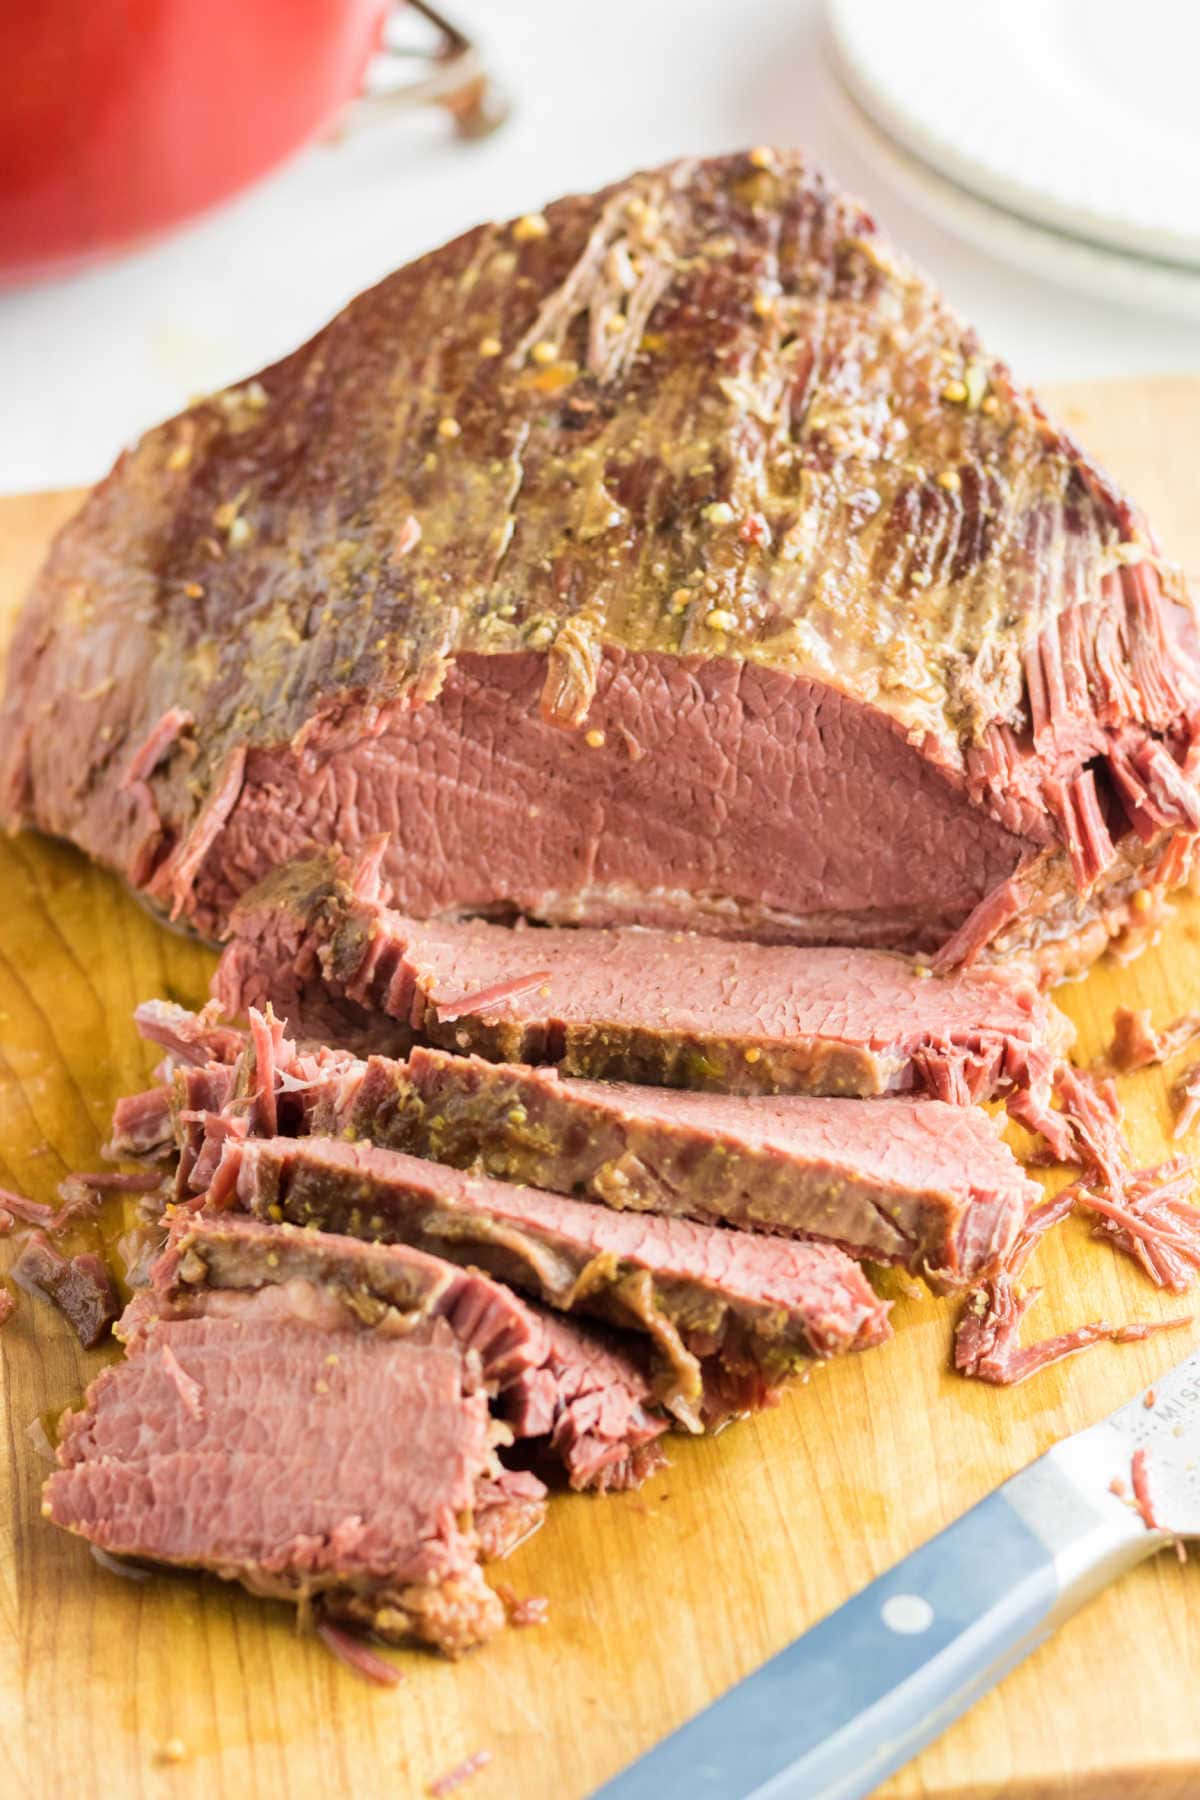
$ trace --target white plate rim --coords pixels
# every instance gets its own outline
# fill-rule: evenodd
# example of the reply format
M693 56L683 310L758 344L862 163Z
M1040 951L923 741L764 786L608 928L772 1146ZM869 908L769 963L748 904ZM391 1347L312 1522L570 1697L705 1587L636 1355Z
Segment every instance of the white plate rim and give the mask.
M889 138L846 87L835 87L838 110L851 133L872 164L901 191L975 247L1095 300L1099 292L1106 301L1200 322L1200 272L1127 254L1043 227L960 188Z
M926 128L917 116L898 105L858 55L853 39L855 29L861 22L861 0L826 0L826 20L839 76L861 108L900 147L924 164L933 175L953 182L964 193L1038 226L1048 226L1102 249L1136 256L1189 273L1200 271L1200 233L1172 229L1163 219L1151 226L1125 213L1103 211L1077 198L1059 197L1050 186L1035 186L972 155L941 132Z

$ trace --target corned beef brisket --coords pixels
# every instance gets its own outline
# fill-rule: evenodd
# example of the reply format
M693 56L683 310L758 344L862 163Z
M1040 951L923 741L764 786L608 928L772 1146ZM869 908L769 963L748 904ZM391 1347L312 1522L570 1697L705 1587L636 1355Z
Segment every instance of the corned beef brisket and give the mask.
M367 1143L312 1138L229 1140L206 1199L209 1205L239 1204L261 1217L386 1241L400 1241L489 1272L563 1311L580 1310L647 1333L656 1351L657 1386L665 1405L698 1430L707 1415L725 1414L740 1384L747 1405L757 1403L802 1361L877 1344L888 1338L887 1311L854 1261L832 1245L718 1228L685 1219L633 1214L460 1171Z
M869 1260L900 1263L938 1288L958 1288L999 1270L1039 1193L999 1135L999 1122L974 1106L892 1095L867 1104L848 1098L721 1096L611 1082L560 1079L554 1069L500 1064L417 1046L406 1061L298 1048L279 1025L255 1014L234 1060L176 1067L169 1084L117 1104L113 1141L131 1155L149 1118L149 1156L178 1143L177 1197L203 1196L218 1169L226 1138L268 1134L333 1136L370 1143L562 1193L582 1195L614 1209L671 1214L746 1228L826 1238ZM167 1036L187 1028L190 1041L228 1050L229 1034L176 1020ZM162 1006L138 1009L145 1028L162 1035L166 1023Z
M406 1047L413 1037L496 1060L556 1063L564 1074L642 1081L722 1092L870 1095L917 1091L950 1100L985 1099L1020 1088L1048 1101L1051 1076L1074 1031L1023 971L987 968L934 978L926 966L890 952L722 942L692 934L642 929L518 930L479 920L419 923L390 912L379 899L380 843L354 868L329 856L289 865L269 877L232 912L231 936L214 979L213 994L228 1015L268 1003L300 1033L363 1045Z
M454 1655L493 1635L504 1622L503 1606L481 1577L476 1510L488 1515L491 1540L503 1548L540 1522L541 1498L525 1475L507 1497L486 1386L526 1368L534 1358L524 1310L501 1289L402 1248L365 1254L361 1245L304 1237L289 1262L287 1237L246 1220L211 1244L203 1221L185 1221L183 1233L157 1265L152 1288L135 1298L121 1323L129 1354L99 1375L59 1438L59 1470L46 1481L44 1512L109 1552L211 1570L259 1592L304 1603L393 1639L413 1634Z
M387 903L412 918L476 914L595 925L634 923L796 943L884 946L949 958L1033 949L1047 971L1081 966L1186 871L1200 818L1196 623L1182 576L1161 559L1148 521L883 239L862 207L836 193L798 151L679 162L547 208L544 231L486 224L389 277L286 359L146 434L59 535L19 623L0 720L0 802L9 820L70 837L172 911L217 935L239 896L296 854L388 836L379 876Z
M66 1420L44 1510L106 1551L207 1569L389 1639L413 1634L455 1655L497 1631L505 1609L480 1572L541 1522L545 1488L523 1463L557 1461L575 1488L632 1486L659 1464L670 1417L697 1431L768 1399L804 1361L886 1341L888 1309L849 1254L901 1263L943 1288L972 1287L957 1339L958 1366L992 1382L1017 1379L1089 1342L1148 1330L1100 1323L1021 1349L1022 1263L1074 1204L1158 1282L1182 1288L1200 1257L1188 1171L1131 1167L1114 1090L1066 1063L1071 1029L1038 989L1123 937L1135 945L1191 870L1200 821L1200 643L1193 603L1141 514L799 152L676 162L506 226L483 226L384 280L287 359L146 434L58 536L17 626L0 713L0 818L64 835L121 872L155 906L225 944L213 996L246 1029L156 1002L138 1023L165 1051L158 1084L117 1107L110 1152L176 1166L124 1180L167 1209L168 1243L116 1329L128 1348ZM101 1263L30 1239L14 1274L58 1298L86 1342L104 1332L117 1304ZM1084 1178L1043 1205L977 1102L999 1100Z
M185 1311L198 1293L287 1284L291 1307L327 1314L331 1296L364 1325L421 1333L428 1313L447 1319L460 1341L479 1355L482 1378L498 1410L519 1437L544 1437L575 1489L635 1486L662 1458L656 1443L670 1424L653 1399L644 1347L636 1340L575 1319L561 1319L488 1278L411 1248L254 1221L234 1212L180 1219L151 1279L175 1315ZM603 1375L607 1404L597 1409L593 1396ZM511 1488L512 1472L504 1471L501 1480Z
M898 1096L863 1102L836 1098L721 1096L606 1082L561 1080L554 1070L499 1064L417 1047L402 1064L378 1056L313 1093L313 1129L374 1142L561 1193L580 1193L611 1208L672 1214L752 1229L825 1237L870 1260L901 1263L936 1287L959 1288L1000 1267L1040 1194L999 1135L999 1122L978 1108Z
M545 1445L578 1489L634 1486L663 1461L658 1440L668 1427L639 1359L612 1333L550 1316L489 1279L403 1245L372 1243L230 1215L179 1215L146 1289L127 1308L119 1329L128 1355L93 1381L81 1410L66 1417L42 1510L109 1553L205 1569L393 1640L413 1634L454 1656L497 1632L505 1610L480 1573L479 1560L503 1557L542 1522L545 1488L533 1473L504 1467L496 1451L515 1436Z

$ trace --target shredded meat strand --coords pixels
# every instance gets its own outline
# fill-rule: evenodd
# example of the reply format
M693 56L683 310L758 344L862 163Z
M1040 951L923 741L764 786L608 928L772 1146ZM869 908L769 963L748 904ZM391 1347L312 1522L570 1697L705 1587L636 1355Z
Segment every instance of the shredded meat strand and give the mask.
M406 1679L402 1671L374 1650L361 1638L335 1625L326 1619L318 1619L315 1625L316 1635L339 1662L363 1678L382 1686L395 1687Z
M1119 1007L1114 1010L1112 1043L1096 1066L1097 1073L1129 1073L1164 1063L1181 1053L1200 1032L1200 1013L1185 1014L1159 1032L1152 1026L1150 1010Z
M437 1017L440 1021L449 1023L463 1017L476 1014L526 992L551 979L549 970L537 970L522 976L515 977L469 995L445 1002L436 1002Z
M1007 1265L1007 1272L1012 1279L1019 1275L1043 1237L1070 1214L1076 1204L1077 1196L1075 1185L1071 1185L1060 1190L1058 1194L1034 1208L1030 1213L1010 1253Z
M1147 1450L1140 1446L1133 1454L1131 1468L1132 1491L1138 1512L1149 1530L1160 1530L1164 1528L1156 1513L1149 1485Z
M156 1171L128 1171L75 1172L70 1179L81 1184L86 1188L98 1192L110 1191L121 1192L148 1192L161 1185L163 1177Z
M1200 1266L1200 1213L1187 1198L1193 1186L1190 1164L1182 1157L1127 1179L1117 1199L1081 1188L1078 1195L1080 1205L1097 1216L1094 1235L1102 1237L1133 1258L1156 1285L1180 1294L1188 1291Z
M1016 1385L1045 1368L1102 1341L1122 1342L1139 1341L1159 1331L1171 1330L1191 1323L1191 1316L1115 1326L1104 1320L1090 1323L1023 1348L1017 1340L1024 1317L1039 1296L1041 1288L1018 1289L1009 1273L1004 1272L972 1291L955 1330L954 1365L962 1374L996 1385Z
M149 1182L142 1175L124 1176L114 1173L110 1175L70 1175L59 1185L58 1192L61 1203L58 1208L0 1188L0 1208L8 1218L8 1226L0 1224L0 1231L11 1229L14 1218L56 1237L76 1215L94 1213L99 1203L96 1190L111 1188L139 1191L158 1186L161 1178L156 1174Z
M477 1751L428 1785L428 1793L436 1800L451 1793L493 1761L492 1752L486 1748Z
M1189 1202L1192 1185L1190 1164L1180 1156L1152 1168L1131 1170L1128 1149L1121 1126L1121 1108L1113 1082L1063 1065L1055 1085L1075 1139L1075 1154L1086 1173L1071 1191L1076 1205L1099 1216L1095 1234L1134 1259L1156 1285L1181 1293L1189 1288L1200 1265L1200 1211Z
M1187 1134L1192 1128L1200 1111L1200 1061L1185 1069L1174 1085L1172 1094L1175 1116L1172 1135L1177 1139Z
M0 1188L0 1203L9 1215L34 1226L53 1230L52 1222L56 1216L56 1210L45 1203L36 1202L10 1190Z

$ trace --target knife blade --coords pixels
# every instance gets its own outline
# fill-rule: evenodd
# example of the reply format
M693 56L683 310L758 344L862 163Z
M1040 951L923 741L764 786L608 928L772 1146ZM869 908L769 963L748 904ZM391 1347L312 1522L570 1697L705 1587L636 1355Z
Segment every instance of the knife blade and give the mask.
M1200 1534L1200 1351L1196 1351L1156 1383L1101 1422L1060 1442L796 1640L595 1793L594 1800L860 1800L948 1726L1101 1588L1170 1541ZM1152 1506L1150 1524L1133 1501L1135 1454Z

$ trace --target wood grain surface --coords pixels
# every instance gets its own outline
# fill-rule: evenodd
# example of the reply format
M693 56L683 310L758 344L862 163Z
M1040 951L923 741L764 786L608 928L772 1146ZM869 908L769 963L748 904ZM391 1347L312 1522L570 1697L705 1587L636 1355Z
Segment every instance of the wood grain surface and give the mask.
M290 1611L198 1577L121 1581L39 1517L39 1486L47 1467L28 1430L77 1396L105 1353L82 1354L54 1313L24 1297L0 1336L0 1794L186 1798L414 1795L480 1749L492 1760L460 1790L466 1800L576 1800L1056 1439L1097 1419L1186 1352L1200 1331L1094 1350L1005 1393L948 1374L951 1305L902 1299L890 1347L819 1371L768 1415L741 1423L713 1441L673 1441L670 1467L634 1496L555 1498L544 1529L497 1572L518 1593L550 1596L550 1624L512 1633L456 1667L419 1652L397 1654L406 1682L393 1692L368 1688L295 1630ZM154 1057L136 1040L129 1015L143 996L202 1000L212 955L152 921L115 881L63 846L28 837L0 843L0 1182L46 1200L65 1171L95 1164L114 1098L142 1084ZM1190 1800L1200 1792L1200 1568L1163 1555L1102 1596L882 1791L889 1800L1138 1796ZM1171 553L1200 571L1200 379L1068 389L1050 399L1149 508ZM1028 1325L1037 1335L1095 1317L1161 1317L1180 1309L1074 1221L1041 1248L1030 1275L1047 1289ZM1087 1058L1101 1047L1116 1002L1151 1005L1162 1021L1199 1002L1200 905L1188 904L1134 968L1102 967L1060 994ZM71 496L39 496L0 503L0 619L9 619L51 529L71 509ZM1165 1150L1166 1081L1154 1070L1122 1083L1136 1149L1147 1161Z

